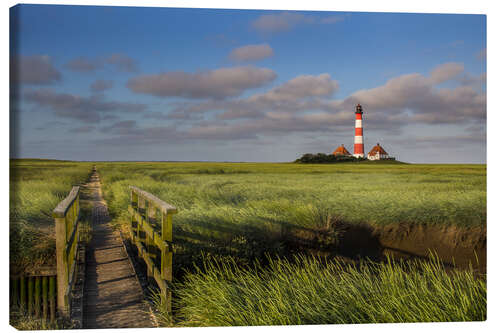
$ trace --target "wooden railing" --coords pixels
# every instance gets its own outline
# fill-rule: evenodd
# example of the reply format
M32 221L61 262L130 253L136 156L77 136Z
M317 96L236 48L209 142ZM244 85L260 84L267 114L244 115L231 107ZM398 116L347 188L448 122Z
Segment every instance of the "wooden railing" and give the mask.
M26 313L31 316L54 322L56 317L56 276L54 271L48 269L45 271L39 271L11 277L10 298L10 304L21 311L21 313Z
M168 204L153 195L134 186L130 186L130 200L129 211L131 215L131 223L130 227L131 241L137 248L139 257L143 259L147 266L147 273L149 278L154 278L161 292L169 312L171 311L171 293L170 284L172 280L172 217L178 211L175 207Z
M70 313L71 299L70 300L71 291L75 280L77 263L77 248L80 236L79 231L79 224L80 202L79 203L80 190L80 186L74 186L67 197L57 205L53 212L53 216L55 219L56 243L57 279L57 306L59 314L63 317L68 317Z

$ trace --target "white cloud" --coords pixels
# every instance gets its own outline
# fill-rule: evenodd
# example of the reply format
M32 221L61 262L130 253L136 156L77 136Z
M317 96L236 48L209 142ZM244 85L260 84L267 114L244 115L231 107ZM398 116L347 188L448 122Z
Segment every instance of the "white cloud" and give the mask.
M255 20L251 22L251 27L256 30L263 33L275 33L288 31L300 24L335 24L344 20L349 15L332 15L324 17L315 15L307 15L296 12L279 12L281 13L265 14L260 16Z
M436 88L436 85L453 79L460 83L461 79L458 75L463 72L463 64L450 63L437 66L431 73L430 78L417 73L403 75L389 80L385 85L370 89L357 91L343 102L345 106L357 103L363 104L368 111L375 112L392 112L396 114L408 113L412 116L410 120L415 122L435 124L456 123L461 123L469 121L483 121L486 116L486 98L485 94L471 86L463 85L452 88Z
M290 80L282 85L272 89L265 93L252 96L249 100L273 102L277 102L292 101L309 97L321 97L331 96L338 88L338 83L336 80L332 80L330 74L324 73L316 76L312 75L301 75Z
M452 63L447 63L437 66L431 73L430 78L433 84L439 84L447 81L456 77L464 71L464 66L462 63L458 63L450 62Z
M270 69L247 66L241 67L231 67L195 73L179 72L171 72L158 74L138 76L129 80L127 84L128 88L137 93L147 94L162 97L175 96L189 98L212 98L219 99L227 97L237 96L244 92L245 90L262 86L268 83L276 78L276 73Z
M247 62L256 61L271 57L275 54L273 50L268 44L259 44L255 45L248 45L233 49L229 55L229 59L235 62Z
M276 14L268 14L262 15L252 22L252 27L257 30L261 32L280 32L289 30L296 25L302 22L310 21L311 20L304 15L299 13L287 12L284 12Z

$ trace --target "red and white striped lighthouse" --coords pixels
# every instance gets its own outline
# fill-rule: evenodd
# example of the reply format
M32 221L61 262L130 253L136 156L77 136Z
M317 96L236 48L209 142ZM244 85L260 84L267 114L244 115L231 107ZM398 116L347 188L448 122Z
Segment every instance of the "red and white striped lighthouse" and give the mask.
M356 107L355 116L356 114L355 126L354 149L354 151L353 156L357 158L364 158L364 152L363 133L362 118L363 110L362 112L362 107L359 103Z

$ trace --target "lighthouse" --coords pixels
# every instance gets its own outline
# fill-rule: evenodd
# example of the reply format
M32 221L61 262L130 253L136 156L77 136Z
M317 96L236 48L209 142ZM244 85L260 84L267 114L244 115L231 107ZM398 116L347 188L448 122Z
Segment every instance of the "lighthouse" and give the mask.
M363 133L362 118L363 110L362 112L362 107L359 103L356 107L355 116L355 127L354 148L354 152L353 156L357 158L364 158L364 152Z

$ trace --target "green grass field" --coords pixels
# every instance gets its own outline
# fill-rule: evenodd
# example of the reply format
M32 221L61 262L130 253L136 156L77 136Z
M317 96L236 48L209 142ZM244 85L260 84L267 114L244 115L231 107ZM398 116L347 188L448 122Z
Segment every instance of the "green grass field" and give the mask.
M115 222L128 221L126 210L129 198L128 185L135 185L178 207L180 212L174 217L174 241L176 248L174 263L174 276L182 277L175 286L175 325L199 326L390 322L480 320L486 319L486 283L466 270L447 274L438 261L428 264L366 263L359 267L350 266L342 271L337 261L320 264L311 257L291 257L284 238L301 241L312 231L324 231L313 242L336 243L335 221L381 225L400 223L469 227L486 226L486 169L484 165L423 165L358 163L354 164L319 165L234 163L97 163L103 182L105 195ZM171 318L158 297L155 304L165 325L171 323ZM287 257L293 262L280 261L280 257Z
M325 262L313 258L310 253L294 252L290 245L306 240L326 249L337 241L336 222L351 224L365 223L377 226L402 223L458 227L463 229L486 226L486 165L418 165L387 163L350 163L323 165L283 163L223 163L97 162L104 193L114 224L124 227L130 219L126 209L130 198L128 186L135 185L176 206L180 212L174 218L174 264L176 325L241 325L477 320L486 319L486 286L484 278L478 278L468 270L448 273L436 262L430 264L364 263L359 266L340 267L339 261ZM75 183L87 177L92 164L84 163L35 161L14 161L11 165L11 228L11 262L21 263L38 258L50 258L54 245L50 237L51 211ZM164 323L170 322L170 317L157 299L158 310ZM317 301L306 304L311 297Z
M128 185L135 185L153 193L165 201L178 207L181 211L176 218L182 226L192 221L215 219L221 214L239 224L251 223L249 220L278 220L296 225L311 227L321 226L328 215L350 223L366 222L379 225L402 222L448 225L456 225L466 227L484 225L486 221L486 169L484 165L411 165L359 164L317 165L229 163L125 163L97 164L102 174L105 194L110 198L110 207L113 214L118 215L125 210L128 198Z
M10 257L11 273L23 272L27 267L32 268L39 265L55 265L55 247L54 220L52 216L52 212L59 202L65 198L73 186L86 181L92 164L84 163L43 160L11 160L10 168Z

